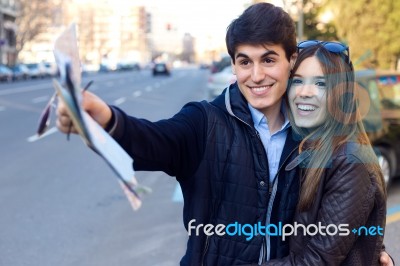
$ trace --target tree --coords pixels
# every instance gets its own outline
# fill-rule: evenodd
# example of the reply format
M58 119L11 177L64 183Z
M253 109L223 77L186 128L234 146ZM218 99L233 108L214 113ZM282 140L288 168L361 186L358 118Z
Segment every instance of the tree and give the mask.
M49 0L17 0L16 3L18 10L18 15L16 19L16 24L18 28L16 35L16 55L18 59L18 53L23 49L25 44L33 40L42 33L46 31L51 24L52 18L53 1Z
M367 67L372 68L388 68L395 69L397 62L400 57L400 30L400 17L399 13L400 7L400 1L396 0L354 0L350 1L346 0L330 0L330 6L334 14L334 25L336 26L338 36L349 44L351 49L351 57L354 63L357 68Z
M336 40L338 39L335 26L332 22L324 22L321 17L326 10L326 1L316 0L304 0L303 4L304 6L303 10L304 16L304 31L305 39L312 40L318 39L327 41L332 40Z

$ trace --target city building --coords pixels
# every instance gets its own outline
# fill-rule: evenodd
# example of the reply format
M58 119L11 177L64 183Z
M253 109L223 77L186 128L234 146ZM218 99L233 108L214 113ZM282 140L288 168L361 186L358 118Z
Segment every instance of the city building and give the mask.
M16 59L16 40L15 36L16 36L17 27L15 21L17 14L16 6L14 0L0 0L0 64L13 65Z
M53 17L47 32L42 33L33 41L26 45L21 53L21 61L54 61L52 53L55 38L68 26L72 23L76 23L79 51L82 62L89 65L96 65L100 64L104 61L114 65L118 62L123 61L128 62L147 63L151 57L151 44L148 37L151 25L151 16L144 7L130 1L112 0L70 0L64 1L52 0L53 4L53 13L58 15Z
M183 48L181 56L181 60L190 63L194 63L196 58L195 57L195 38L188 33L185 33L183 39Z

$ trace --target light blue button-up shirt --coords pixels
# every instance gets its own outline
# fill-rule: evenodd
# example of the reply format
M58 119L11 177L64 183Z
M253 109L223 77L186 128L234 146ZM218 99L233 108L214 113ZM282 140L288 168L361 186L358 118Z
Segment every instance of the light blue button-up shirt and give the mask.
M281 107L281 112L284 116L285 120L280 130L271 135L268 125L267 120L263 113L254 108L249 104L248 104L254 124L255 129L258 131L262 142L265 149L268 160L270 182L273 182L278 170L280 160L290 125L287 116L286 112L286 108L283 103Z

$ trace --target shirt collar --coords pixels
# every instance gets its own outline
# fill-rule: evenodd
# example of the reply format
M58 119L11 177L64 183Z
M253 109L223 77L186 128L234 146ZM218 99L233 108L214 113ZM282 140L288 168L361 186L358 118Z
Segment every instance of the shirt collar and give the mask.
M266 118L262 112L253 107L248 103L248 105L252 118L254 125L260 125L263 123L267 124L267 122ZM287 107L284 101L282 101L281 108L281 112L284 116L284 122L281 128L281 130L283 130L289 127L290 127L290 125L287 114Z

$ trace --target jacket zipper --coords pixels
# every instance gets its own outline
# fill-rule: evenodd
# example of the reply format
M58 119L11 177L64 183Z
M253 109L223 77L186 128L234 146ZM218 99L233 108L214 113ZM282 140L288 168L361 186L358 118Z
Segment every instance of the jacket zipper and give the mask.
M205 256L207 252L209 244L209 236L207 235L206 241L203 253L201 265L204 265L204 262Z
M297 147L290 152L278 170L274 178L273 182L269 184L269 201L267 210L266 221L266 225L270 224L270 219L272 211L273 204L275 199L277 185L278 183L278 178L277 178L282 168L288 160L291 155L297 150ZM263 264L266 260L269 261L270 259L270 237L266 235L266 241L265 245L266 247L266 253L265 251L263 255L264 255L262 262Z

